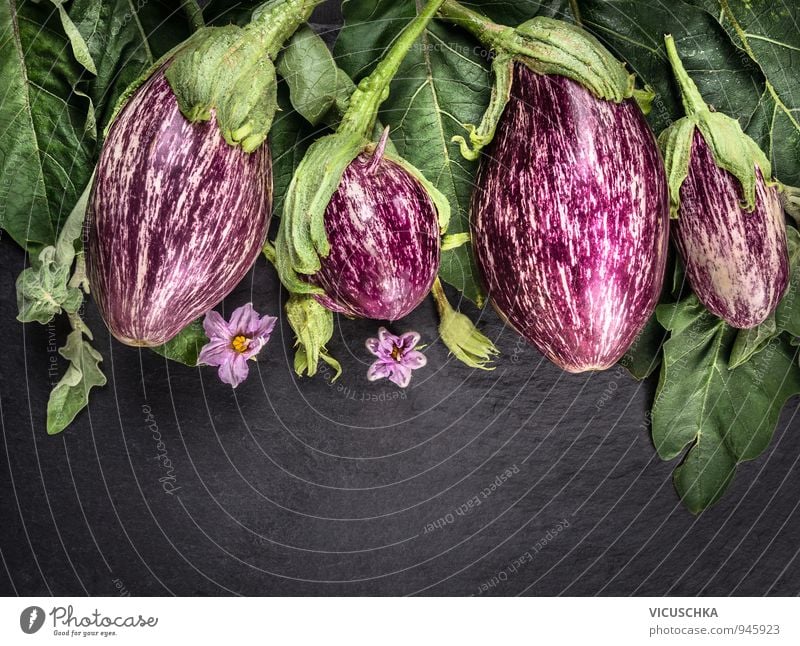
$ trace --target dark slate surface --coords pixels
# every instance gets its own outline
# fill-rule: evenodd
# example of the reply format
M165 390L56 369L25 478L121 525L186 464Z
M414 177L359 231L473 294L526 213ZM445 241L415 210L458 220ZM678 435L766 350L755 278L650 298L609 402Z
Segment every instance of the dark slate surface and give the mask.
M189 369L111 341L91 305L87 314L110 381L67 433L47 437L44 414L57 356L53 339L63 344L64 327L23 326L15 321L14 280L23 266L24 256L6 237L0 243L0 317L5 343L0 379L3 440L0 459L0 593L30 595L170 595L472 595L534 595L797 594L800 590L800 561L797 557L800 426L797 399L787 405L770 449L758 459L741 467L729 492L717 506L696 519L679 504L671 483L671 465L656 458L645 419L655 383L638 384L620 370L578 377L561 372L502 326L493 312L483 313L481 326L504 352L496 372L470 371L454 361L436 339L434 309L430 300L392 329L421 331L430 365L417 373L407 392L365 379L369 357L362 343L377 330L376 322L339 320L331 348L346 368L340 381L296 379L291 370L291 334L284 320L246 383L235 391L217 381L213 369ZM251 299L259 311L278 315L282 298L273 271L262 260L225 304L227 311Z

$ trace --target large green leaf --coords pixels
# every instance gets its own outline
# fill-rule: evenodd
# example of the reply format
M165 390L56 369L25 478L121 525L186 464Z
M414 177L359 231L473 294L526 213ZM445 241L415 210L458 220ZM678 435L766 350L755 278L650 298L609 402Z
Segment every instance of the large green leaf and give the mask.
M797 349L790 344L787 336L777 337L762 351L745 364L733 369L729 365L730 353L738 332L707 311L693 295L679 303L659 306L657 316L662 326L671 331L671 337L665 344L661 378L653 407L652 430L655 447L663 460L673 459L689 447L684 459L674 474L675 485L686 506L695 514L716 502L726 489L739 462L755 458L766 448L772 436L780 412L787 398L800 392L800 368L796 360Z
M60 226L81 193L91 173L95 142L87 133L92 125L90 102L73 91L85 70L74 58L68 38L63 32L58 13L52 5L25 2L17 6L14 0L1 0L0 5L0 77L2 81L2 101L0 105L0 225L21 245L36 253L45 246L54 244Z
M415 165L448 199L453 210L448 233L468 232L469 205L477 165L462 158L456 145L451 142L453 135L464 135L463 123L479 123L490 97L488 60L478 44L459 29L435 21L409 53L390 88L390 95L381 108L380 120L392 128L391 137L400 155ZM335 46L336 61L356 82L370 72L375 63L401 30L416 14L419 4L411 0L349 0L343 4L345 23ZM441 277L476 302L482 302L482 290L470 246L465 245L442 253ZM553 2L544 7L539 3L526 1L513 3L486 2L477 4L499 21L514 25L542 11L550 15L565 11L567 2Z
M0 226L9 232L13 239L36 254L42 247L53 244L64 219L74 205L87 183L99 150L98 138L123 90L153 62L154 54L148 40L149 33L138 17L139 5L126 0L76 0L67 4L57 0L46 2L2 0L0 4L0 76L3 80L0 108L0 171L3 181L0 191ZM159 3L149 3L140 7L154 16ZM161 6L161 19L174 13L174 9Z

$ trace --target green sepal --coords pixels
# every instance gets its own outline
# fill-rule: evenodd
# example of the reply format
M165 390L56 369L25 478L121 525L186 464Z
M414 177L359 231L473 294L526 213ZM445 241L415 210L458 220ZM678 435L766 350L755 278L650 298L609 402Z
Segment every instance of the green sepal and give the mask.
M288 321L296 336L294 366L295 371L298 376L306 375L311 376L316 375L319 359L325 361L336 373L332 380L333 382L340 376L342 371L339 362L328 353L326 346L333 334L334 329L333 318L333 313L318 303L313 296L302 294L293 294L287 302L285 307Z
M510 96L514 63L523 64L537 74L565 76L579 83L600 99L619 102L634 96L634 76L593 36L579 26L539 15L515 28L494 23L481 14L466 7L453 0L445 0L439 12L441 17L467 30L496 55L492 65L494 82L490 103L480 125L462 124L468 132L469 142L463 136L456 136L451 140L459 144L462 156L470 160L477 159L482 148L492 141L498 123ZM645 98L640 90L638 98Z
M646 116L649 115L652 110L652 106L656 96L655 90L651 86L647 85L641 89L634 89L633 93L633 97L640 109Z
M274 65L265 53L260 31L251 24L244 28L233 25L205 28L197 33L175 57L166 70L166 76L175 94L182 114L191 122L208 121L215 112L218 125L226 141L231 145L240 145L247 153L257 149L267 138L277 107L277 80Z
M458 233L450 234L442 236L441 247L441 252L452 250L460 247L471 242L471 234L468 232L462 232Z
M331 249L325 232L324 215L327 207L340 182L347 167L370 143L358 134L337 132L319 139L311 145L298 166L286 194L278 235L275 243L276 267L280 278L285 287L293 293L324 293L304 280L297 274L313 274L321 268L320 256L326 257Z
M756 203L756 185L757 181L756 166L758 166L765 181L770 182L772 178L771 163L755 141L745 134L737 120L717 112L706 111L697 114L698 126L703 137L714 157L716 164L736 177L742 185L745 200L744 207L747 211L753 211Z
M492 63L493 85L489 106L483 116L480 124L477 128L472 124L461 124L468 132L469 144L463 136L457 135L452 137L451 141L459 145L461 154L465 159L472 160L478 159L481 150L493 140L499 121L510 98L513 75L513 61L509 56L501 54L495 57Z
M87 406L89 391L96 386L106 385L106 378L99 367L102 357L83 337L81 329L75 329L68 336L66 345L59 349L59 354L71 362L64 376L52 390L47 404L47 433L53 435L61 432L71 423L80 410Z
M675 122L660 134L658 142L663 154L668 181L670 204L670 218L678 218L680 206L680 189L683 183L688 176L693 138L696 125L692 119L687 116Z
M593 36L579 26L544 16L538 16L520 25L514 32L514 36L503 35L498 51L507 51L520 56L519 60L535 72L542 74L564 76L578 82L598 98L618 103L634 95L634 75L627 72L624 64L618 60Z
M696 85L687 72L679 56L672 35L665 35L666 52L679 88L686 116L667 130L668 133L685 120L698 128L705 142L709 146L717 166L729 172L738 179L743 189L744 201L743 207L748 211L753 211L756 201L757 166L766 182L772 182L772 174L771 163L755 141L744 133L738 120L713 110L705 102ZM674 218L679 204L678 193L688 171L687 159L687 173L681 177L682 167L673 173L668 163L667 170L670 177L670 187L671 209L675 209ZM680 146L680 156L676 161L683 165L685 140L681 140L676 145ZM680 137L686 137L683 132Z
M440 317L439 332L441 339L453 355L460 361L469 367L484 370L495 370L491 363L494 357L499 355L499 351L490 339L481 333L468 317L452 307L447 298L439 278L437 276L432 289L432 294Z

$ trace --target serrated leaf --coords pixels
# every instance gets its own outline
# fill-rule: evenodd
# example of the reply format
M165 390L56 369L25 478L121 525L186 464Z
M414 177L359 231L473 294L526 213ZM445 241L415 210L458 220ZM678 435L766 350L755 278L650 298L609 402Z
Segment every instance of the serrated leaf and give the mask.
M65 429L88 403L89 392L93 387L105 385L106 379L99 367L102 357L84 338L78 329L69 334L66 345L58 350L61 356L69 360L70 364L64 376L54 388L51 393L47 408L47 432L51 435L59 433Z
M661 377L653 408L652 425L653 440L661 459L674 459L689 447L684 459L675 472L675 485L684 503L694 514L715 503L725 491L739 462L755 458L766 448L772 436L780 412L787 398L800 391L800 367L797 362L797 352L784 337L777 338L764 350L740 367L730 369L729 360L737 332L709 313L693 295L678 304L659 306L657 313L659 322L673 334L665 344Z
M152 348L154 352L166 358L183 364L192 367L197 366L197 361L201 348L210 341L204 331L201 320L198 319L187 326L176 336L165 344L156 348Z

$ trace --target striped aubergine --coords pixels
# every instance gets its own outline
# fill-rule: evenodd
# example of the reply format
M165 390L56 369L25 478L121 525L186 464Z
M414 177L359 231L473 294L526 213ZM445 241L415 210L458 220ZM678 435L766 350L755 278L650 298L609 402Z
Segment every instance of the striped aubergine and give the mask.
M578 83L562 76L540 75L515 62L512 94L498 125L494 141L482 159L472 203L471 226L475 255L490 297L500 316L552 361L569 372L606 369L619 360L653 312L662 287L667 256L669 219L667 186L663 162L654 137L634 100L616 103L599 99Z
M205 122L191 123L183 116L162 67L133 94L112 125L99 160L87 214L89 237L87 261L89 277L97 305L112 334L126 345L154 347L163 344L181 331L186 325L218 304L240 282L255 261L265 240L271 212L271 157L266 144L250 154L225 142L214 117Z
M789 283L789 262L783 209L777 187L766 184L760 170L756 164L756 199L754 211L749 212L743 207L744 197L741 182L725 169L720 168L699 129L694 130L689 172L680 189L680 216L674 223L673 236L685 265L688 280L701 302L713 313L735 328L751 328L760 324L775 310Z
M418 306L430 291L438 271L440 258L440 232L436 207L425 187L399 164L383 156L386 134L374 153L363 152L348 165L324 215L325 229L330 245L330 255L321 259L321 268L309 278L311 283L325 290L325 294L315 296L324 307L349 316L392 321L405 316Z

